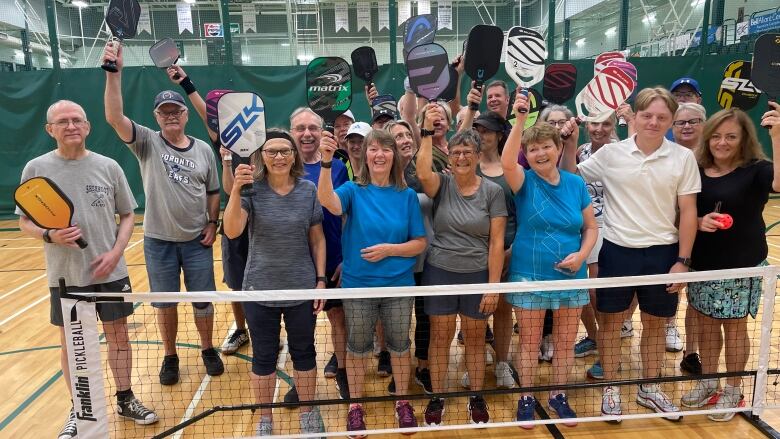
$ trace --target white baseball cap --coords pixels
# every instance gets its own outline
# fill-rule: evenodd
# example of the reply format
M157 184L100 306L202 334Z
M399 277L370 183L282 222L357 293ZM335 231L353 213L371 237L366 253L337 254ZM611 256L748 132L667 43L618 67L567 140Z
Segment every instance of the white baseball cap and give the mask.
M350 119L354 122L356 120L352 112L348 109L343 113L339 116L344 116L349 118Z
M372 129L370 125L364 122L355 122L350 126L348 131L344 138L348 138L351 134L357 134L365 138Z

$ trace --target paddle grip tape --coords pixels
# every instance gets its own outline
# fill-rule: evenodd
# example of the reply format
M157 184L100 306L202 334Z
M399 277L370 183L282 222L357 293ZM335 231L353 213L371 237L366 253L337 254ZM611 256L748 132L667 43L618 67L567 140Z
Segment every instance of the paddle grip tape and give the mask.
M481 92L483 87L483 82L481 81L475 81L474 89ZM475 103L469 103L469 109L473 111L475 111L479 109L479 104Z
M518 92L526 97L528 96L528 90L525 88L521 88L520 92ZM520 114L521 113L527 113L528 111L528 109L526 108L523 108L519 109Z

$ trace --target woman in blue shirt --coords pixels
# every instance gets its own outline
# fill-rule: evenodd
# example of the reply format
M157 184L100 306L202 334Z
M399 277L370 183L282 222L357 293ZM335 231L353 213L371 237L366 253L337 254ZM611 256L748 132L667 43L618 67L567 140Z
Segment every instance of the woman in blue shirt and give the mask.
M502 165L507 183L515 194L518 225L509 270L509 280L513 282L555 280L586 278L585 261L596 241L598 232L591 201L584 182L579 176L558 169L557 164L562 148L559 130L545 122L536 125L523 132L524 121L528 113L518 111L528 107L526 96L518 92L513 109L517 119L502 153ZM536 357L542 332L545 310L552 309L555 323L553 330L553 343L556 354L553 360L553 383L566 384L573 361L573 350L581 309L589 300L587 290L553 291L517 293L507 295L507 300L514 306L517 320L520 324L519 354L516 358L516 367L520 374L521 387L528 388L532 387L538 366ZM565 393L559 390L551 390L548 404L562 418L575 418L576 414L570 407ZM531 392L524 392L518 404L517 421L533 420L536 401ZM526 171L516 161L521 145L531 169Z
M330 178L330 166L333 155L338 146L332 135L324 133L320 145L322 157L318 197L323 206L335 215L346 215L342 236L343 267L342 284L343 288L414 286L413 270L416 256L424 250L426 245L425 232L417 194L406 186L403 176L403 167L397 145L391 134L382 130L373 130L365 137L361 157L361 171L356 181L346 183L334 191ZM409 331L414 297L347 299L343 300L347 330L347 370L351 398L364 397L364 375L366 370L366 358L372 351L374 327L377 320L381 320L384 330L385 341L390 352L397 394L407 394L411 365ZM406 400L398 400L395 406L400 428L416 427L417 423L411 404ZM360 403L350 404L346 430L365 430L365 413Z

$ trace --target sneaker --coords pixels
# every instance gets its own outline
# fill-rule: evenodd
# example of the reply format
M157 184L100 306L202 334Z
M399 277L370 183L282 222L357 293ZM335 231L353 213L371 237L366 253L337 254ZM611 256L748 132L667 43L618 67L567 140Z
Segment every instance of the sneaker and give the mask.
M589 355L593 355L598 353L597 346L596 342L592 339L588 337L585 337L575 344L574 351L574 358L582 358Z
M350 398L348 380L347 375L346 368L338 368L335 377L336 381L336 386L339 393L341 399L346 400Z
M523 396L518 402L518 406L516 414L516 420L519 422L526 421L530 421L534 420L535 409L537 402L535 398L531 396ZM532 424L530 425L521 425L521 428L528 429L532 429L536 426Z
M347 431L355 431L366 430L366 426L364 421L365 413L363 409L361 404L351 404L348 412L347 421ZM348 436L351 439L357 439L364 438L367 436L364 434L352 434Z
M486 349L485 352L485 364L488 365L492 365L494 361L490 349Z
M268 417L261 417L260 421L257 424L255 430L255 435L260 436L271 436L273 433L273 425L272 418Z
M131 397L117 403L116 411L119 416L135 421L136 424L146 425L154 423L158 421L158 417L155 412L152 411L145 407L135 396L131 396Z
M300 434L325 433L325 427L319 410L317 407L313 407L309 412L303 412L299 414L300 430Z
M670 413L670 415L663 418L672 421L677 421L681 420L680 410L661 389L658 384L650 384L648 385L640 385L637 393L636 402L640 405L660 413Z
M77 427L75 413L72 407L66 422L63 426L56 439L74 439L78 437Z
M179 380L179 357L175 354L164 356L163 362L159 374L160 384L165 385L175 385Z
M376 332L374 332L373 339L373 353L374 357L379 357L379 356L382 351Z
M224 343L221 348L221 352L226 355L234 354L241 347L249 342L249 337L247 331L244 329L236 329Z
M283 401L285 403L299 403L299 398L296 387L293 385L284 396ZM290 407L285 407L288 408L292 408Z
M716 409L725 409L741 407L745 407L745 403L744 398L739 387L737 387L726 385L723 390L714 408ZM727 412L725 413L715 413L708 415L708 418L713 421L722 422L730 421L736 413L734 412Z
M469 374L467 370L463 375L461 379L461 386L466 389L470 389L470 383Z
M324 376L327 378L335 378L337 373L338 365L338 361L336 355L333 353L331 357L324 369Z
M478 395L469 397L468 405L469 421L472 424L489 424L490 418L487 405L483 397Z
M398 421L398 428L414 428L418 427L418 423L416 418L414 414L414 410L410 403L405 400L396 402L395 410L396 418ZM404 434L414 434L413 432L411 433L401 433Z
M462 331L459 330L457 334L457 341L458 345L465 345L464 338Z
M610 386L606 386L603 391L602 398L601 411L602 415L609 416L617 416L622 415L621 403L619 391L617 388ZM620 423L621 419L605 421L609 423Z
M389 377L392 373L392 369L390 353L387 351L381 351L379 355L377 371L377 375L381 377Z
M586 371L586 376L591 379L602 380L604 379L604 372L599 360L597 361Z
M666 328L665 347L667 352L680 352L683 348L683 343L676 325L672 324L667 324Z
M393 377L388 385L387 390L388 394L392 396L395 396L396 394L396 387L394 377Z
M429 395L433 393L432 388L431 376L429 369L425 368L416 368L415 373L415 381L418 385L422 387L425 393Z
M513 333L517 335L518 333L519 335L519 327L517 323L514 323L513 328Z
M551 363L554 351L552 340L552 335L547 334L542 340L540 344L540 352L538 358L540 362L546 362Z
M697 408L707 405L715 404L718 400L718 379L705 379L701 380L697 380L692 390L681 397L681 404L686 407Z
M680 363L680 370L694 375L700 375L702 372L702 366L699 354L694 352L689 354L685 355Z
M510 389L515 386L515 381L513 375L513 371L511 367L508 362L500 361L496 363L495 369L496 385L499 388Z
M489 324L487 326L486 324L485 342L486 344L490 344L494 343L495 339L494 334Z
M623 323L621 330L620 337L623 338L633 337L633 324L631 319L626 319Z
M559 393L554 397L549 399L548 402L549 408L555 411L560 419L571 419L578 418L576 414L571 408L568 402L567 395L563 393ZM564 425L568 427L573 427L578 424L575 422L564 422Z
M445 410L444 399L433 397L429 402L425 410L424 415L424 422L426 426L440 426L444 424L442 420Z
M218 376L224 373L224 365L217 351L213 347L202 351L202 359L204 364L206 368L207 374L211 376Z

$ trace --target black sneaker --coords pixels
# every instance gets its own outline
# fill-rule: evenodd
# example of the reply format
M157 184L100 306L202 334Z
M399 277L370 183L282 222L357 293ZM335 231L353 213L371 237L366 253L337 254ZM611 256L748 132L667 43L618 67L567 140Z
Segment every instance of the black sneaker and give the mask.
M513 328L513 333L517 335L518 333L519 335L519 328L518 323L514 323Z
M164 356L163 362L159 374L160 384L165 385L175 385L179 380L179 357L175 354Z
M123 401L118 401L116 410L118 415L134 421L138 424L145 425L151 424L157 422L158 420L156 413L145 407L135 396L133 396Z
M495 340L494 334L489 324L487 326L486 324L485 343L488 344L492 344Z
M377 371L378 376L383 377L387 377L392 375L392 369L390 353L387 351L381 351L379 355Z
M388 394L394 396L396 395L396 387L394 377L393 377L388 385L387 390Z
M299 398L296 387L292 386L289 391L285 394L283 401L286 403L299 403ZM285 407L288 408L293 408L291 407Z
M699 354L694 352L690 354L685 355L680 363L680 367L681 371L687 372L694 375L700 375L702 372L702 366Z
M425 368L416 368L415 373L415 382L422 387L425 393L429 395L433 393L432 388L431 377L429 369Z
M336 377L338 366L337 356L334 353L326 365L324 369L324 376L327 378L332 378Z
M348 400L350 398L348 381L346 368L338 368L335 376L336 382L336 386L339 392L340 398L344 400Z
M457 343L460 345L464 345L464 337L462 331L459 330L457 334Z
M68 418L66 422L63 426L56 439L74 439L78 437L77 427L75 414L73 408L71 408Z
M224 373L224 365L221 359L217 350L213 347L208 349L202 350L202 359L204 364L206 368L207 374L211 376L218 376Z

